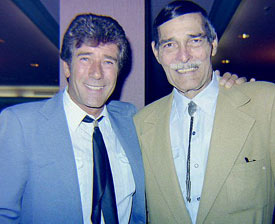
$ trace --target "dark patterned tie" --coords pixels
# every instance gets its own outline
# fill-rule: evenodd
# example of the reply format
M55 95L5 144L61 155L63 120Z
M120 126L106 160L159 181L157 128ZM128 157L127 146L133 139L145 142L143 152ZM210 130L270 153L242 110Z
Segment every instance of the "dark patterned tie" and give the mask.
M197 109L197 105L192 101L188 104L188 112L191 118L190 121L189 138L188 150L187 159L187 165L186 182L186 189L187 193L186 198L189 203L191 202L191 187L190 170L190 157L191 143L191 139L193 128L193 121L194 117L193 116Z
M98 126L96 123L102 119L102 117L95 121L87 115L83 120L83 122L91 123L94 122L93 143L93 191L92 214L91 219L93 224L101 224L101 212L102 210L105 224L118 224L118 217L116 203L114 187L112 175L108 156L102 135Z

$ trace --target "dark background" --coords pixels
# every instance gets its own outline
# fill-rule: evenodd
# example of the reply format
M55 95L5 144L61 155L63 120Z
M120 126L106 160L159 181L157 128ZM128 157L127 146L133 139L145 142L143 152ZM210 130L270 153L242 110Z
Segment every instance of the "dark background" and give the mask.
M59 83L59 1L55 0L0 0L0 109L13 104L47 98L47 95L52 94L57 90ZM254 77L258 80L262 80L275 82L275 0L195 0L208 10L211 19L217 31L220 40L219 44L218 53L213 59L214 68L221 70L221 72L229 71L248 78ZM167 94L171 91L171 87L168 83L165 74L154 58L151 49L151 29L153 19L162 7L171 1L165 0L145 0L146 13L145 74L145 102L147 104ZM3 94L1 90L6 87L14 87L19 88L23 86L34 86L34 93L35 97L22 96L18 98ZM49 90L44 90L47 94L38 95L40 86L49 88ZM244 33L251 35L248 39L242 39L238 37ZM225 59L230 60L230 64L223 64L221 61Z

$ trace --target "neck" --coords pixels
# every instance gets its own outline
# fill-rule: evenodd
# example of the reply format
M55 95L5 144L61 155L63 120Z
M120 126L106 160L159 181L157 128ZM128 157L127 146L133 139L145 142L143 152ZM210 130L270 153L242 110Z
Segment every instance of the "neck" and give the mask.
M192 99L206 88L210 83L212 79L213 70L211 68L208 73L208 74L207 78L208 77L205 81L205 82L202 83L201 86L196 89L191 89L184 92L180 91L183 95L189 99Z
M201 92L208 86L211 81L210 79L209 81L208 81L201 86L200 88L196 89L189 90L185 92L182 92L182 94L186 97L190 99L192 99Z
M104 105L100 108L85 108L85 110L84 111L88 113L88 114L93 116L95 119L99 117L103 110L104 106Z

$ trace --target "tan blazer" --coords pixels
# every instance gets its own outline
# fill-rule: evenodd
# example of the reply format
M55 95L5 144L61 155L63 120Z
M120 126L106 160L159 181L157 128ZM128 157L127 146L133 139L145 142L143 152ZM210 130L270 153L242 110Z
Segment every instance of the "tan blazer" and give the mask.
M238 224L271 223L275 199L274 175L275 167L275 87L271 83L257 82L255 83L247 83L228 90L220 87L213 130L208 157L208 161L197 219L197 223L234 223ZM145 169L146 193L150 223L162 224L175 223L182 223L187 224L191 222L181 191L174 165L170 141L169 122L171 107L173 99L173 93L140 110L135 118L135 122L142 151ZM245 158L251 161L246 163Z

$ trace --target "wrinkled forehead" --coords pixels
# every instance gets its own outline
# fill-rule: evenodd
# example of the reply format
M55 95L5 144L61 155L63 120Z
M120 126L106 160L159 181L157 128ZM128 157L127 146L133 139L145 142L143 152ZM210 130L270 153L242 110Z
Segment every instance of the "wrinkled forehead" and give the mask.
M205 22L202 15L199 13L189 13L177 17L170 20L164 23L158 27L158 31L159 37L160 39L169 37L170 35L177 34L196 35L201 34L205 34Z

